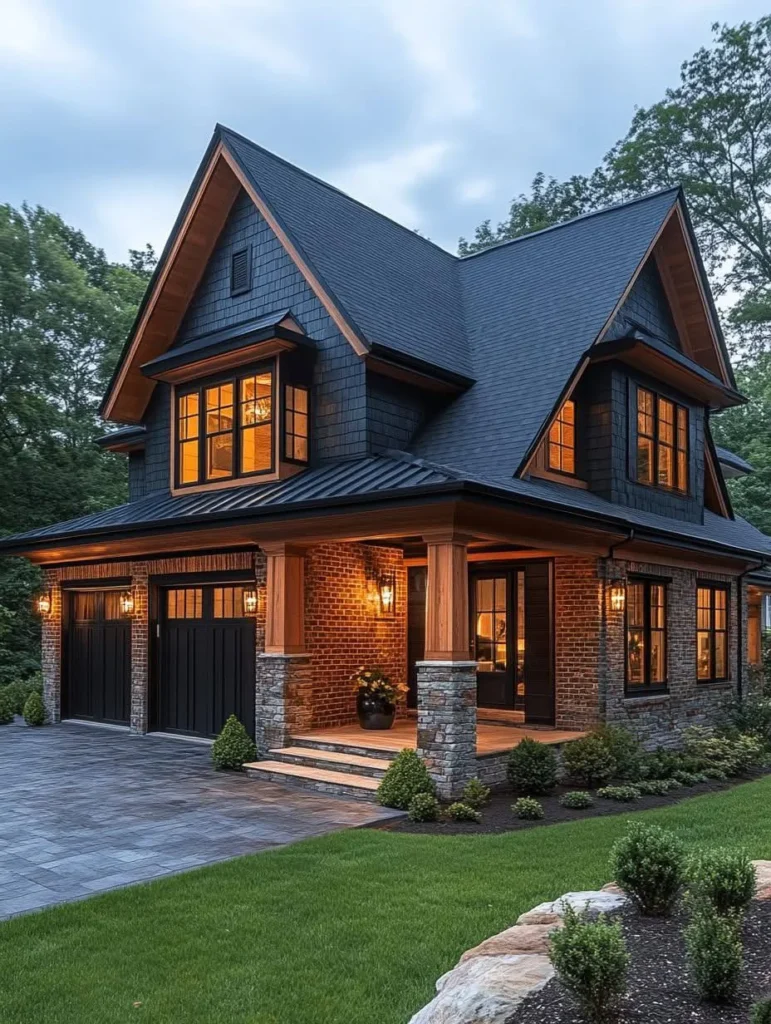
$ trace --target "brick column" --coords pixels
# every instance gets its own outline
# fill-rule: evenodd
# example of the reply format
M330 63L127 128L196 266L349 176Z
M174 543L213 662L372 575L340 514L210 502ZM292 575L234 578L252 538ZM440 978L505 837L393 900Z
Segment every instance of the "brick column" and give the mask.
M476 663L470 659L467 546L468 538L455 533L426 535L428 572L427 579L425 660L417 665L417 746L419 755L425 760L440 795L445 798L455 798L476 771Z
M41 624L41 665L44 689L43 698L49 722L58 723L61 718L61 688L62 668L61 664L62 646L62 598L59 570L47 569L44 573L44 587L50 591L52 604L50 614L44 617Z
M265 573L265 591L264 650L256 658L255 733L258 750L263 754L272 748L284 746L293 732L309 728L312 723L312 676L310 659L305 649L304 618L304 549L282 542L262 545L266 556Z
M148 567L147 562L132 562L130 568L134 601L134 612L131 623L131 688L130 729L132 733L143 734L147 732L148 725L149 600Z

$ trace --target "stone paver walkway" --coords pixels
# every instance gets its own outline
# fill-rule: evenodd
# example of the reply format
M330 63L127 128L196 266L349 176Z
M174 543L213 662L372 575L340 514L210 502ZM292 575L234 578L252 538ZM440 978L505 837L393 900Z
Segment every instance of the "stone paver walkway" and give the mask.
M370 804L301 791L231 773L212 772L209 746L160 737L133 737L127 733L72 723L38 729L11 725L0 727L0 919L244 854L265 850L342 828L369 824L395 813Z

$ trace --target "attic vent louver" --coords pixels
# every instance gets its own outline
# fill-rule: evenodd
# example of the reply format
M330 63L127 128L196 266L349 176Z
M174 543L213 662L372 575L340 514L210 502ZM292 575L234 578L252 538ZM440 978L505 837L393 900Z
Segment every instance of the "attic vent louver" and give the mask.
M237 295L250 290L251 285L250 262L250 253L248 247L233 253L231 259L231 274L230 291L231 295Z

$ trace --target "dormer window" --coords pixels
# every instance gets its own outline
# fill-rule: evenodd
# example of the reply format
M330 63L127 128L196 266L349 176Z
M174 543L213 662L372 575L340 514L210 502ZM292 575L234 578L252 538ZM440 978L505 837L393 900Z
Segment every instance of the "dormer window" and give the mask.
M273 421L274 367L270 366L218 380L195 384L176 391L176 419L177 485L181 487L270 473L274 468Z
M654 486L687 494L689 449L688 442L688 412L686 408L645 388L637 387L637 445L636 478L638 483Z
M575 475L575 402L569 398L563 404L549 431L547 462L547 466L549 470L570 475Z

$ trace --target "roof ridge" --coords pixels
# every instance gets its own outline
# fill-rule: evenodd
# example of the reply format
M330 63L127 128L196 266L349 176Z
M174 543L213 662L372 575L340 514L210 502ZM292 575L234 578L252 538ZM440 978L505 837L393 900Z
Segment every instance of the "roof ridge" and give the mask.
M218 122L215 126L215 132L224 132L237 138L246 144L319 185L341 196L362 208L395 226L415 238L435 249L453 261L457 261L461 258L423 235L379 211L327 181L310 172L262 146L240 133Z
M639 196L584 213L538 230L525 233L514 238L501 241L469 254L457 258L461 262L466 261L504 247L509 246L566 227L573 225L578 222L605 214L659 197L670 192L675 193L683 192L680 184L674 186L670 186Z

